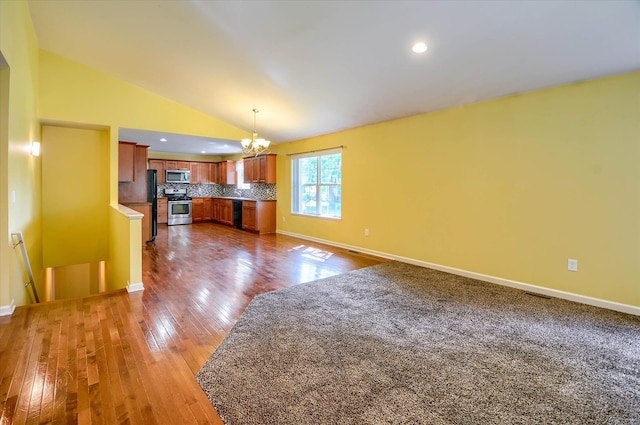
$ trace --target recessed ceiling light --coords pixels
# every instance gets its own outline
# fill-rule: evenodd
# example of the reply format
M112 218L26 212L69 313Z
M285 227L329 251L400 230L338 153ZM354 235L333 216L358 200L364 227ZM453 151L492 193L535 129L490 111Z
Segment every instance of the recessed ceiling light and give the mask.
M200 152L203 154L205 154L207 152L203 150L203 151Z
M423 53L427 51L427 45L423 42L416 42L412 47L412 51L415 53Z
M226 148L229 146L226 144L222 146L225 148Z
M215 142L209 142L210 145L215 145Z
M163 142L167 142L167 139L165 138L161 138L160 141Z

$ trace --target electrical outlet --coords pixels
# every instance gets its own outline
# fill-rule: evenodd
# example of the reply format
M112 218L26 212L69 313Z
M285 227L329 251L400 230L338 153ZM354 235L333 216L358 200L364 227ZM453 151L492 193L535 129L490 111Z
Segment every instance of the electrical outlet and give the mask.
M578 270L578 260L574 259L568 259L568 270L570 271L577 272Z
M365 236L369 236L369 229L364 229L364 234Z
M285 216L282 216L282 222L285 222L286 220Z

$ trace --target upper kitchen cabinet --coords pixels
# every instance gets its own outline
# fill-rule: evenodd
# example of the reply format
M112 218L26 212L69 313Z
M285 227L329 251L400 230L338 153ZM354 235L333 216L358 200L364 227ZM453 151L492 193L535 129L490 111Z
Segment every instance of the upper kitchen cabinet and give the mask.
M119 142L118 157L118 182L131 182L135 181L136 147L136 143L124 142Z
M199 171L198 163L196 162L191 162L189 167L190 171L190 183L193 184L200 184L201 182Z
M214 162L208 163L209 167L209 171L210 179L212 183L219 184L220 179L219 174L219 168L218 163Z
M166 161L165 162L165 166L167 170L189 170L190 168L190 162L186 161L168 160Z
M164 160L150 159L149 162L149 169L153 169L157 170L158 185L159 184L165 184L166 182L166 171L165 162Z
M229 185L236 184L236 172L235 161L230 160L218 162L206 162L184 161L157 159L149 159L148 168L158 170L158 184L166 184L166 170L180 170L182 169L190 171L190 184L227 184Z
M235 161L227 160L228 161L217 162L218 172L218 184L236 184L236 174Z
M131 181L125 182L119 182L118 189L118 201L122 204L147 202L147 164L148 146L132 144L128 145L132 145L134 150L134 156L133 165L134 177ZM119 158L119 170L122 166Z
M190 184L207 184L212 183L210 174L209 163L205 162L190 162Z
M202 162L204 163L198 163L198 171L200 180L202 184L209 184L213 182L210 173L209 165L210 164Z
M248 157L243 159L244 165L244 181L247 183L263 183L276 184L276 154L269 154L267 155L262 155L254 157Z

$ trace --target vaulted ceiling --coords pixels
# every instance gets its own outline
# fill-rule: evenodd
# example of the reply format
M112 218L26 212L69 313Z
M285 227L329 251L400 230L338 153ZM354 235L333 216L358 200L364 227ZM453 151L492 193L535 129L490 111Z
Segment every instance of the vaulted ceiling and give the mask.
M253 108L259 108L258 131L275 143L284 142L562 84L611 75L640 69L640 2L634 0L464 1L211 1L96 0L88 1L29 0L29 6L40 47L194 108L248 131L253 130ZM429 47L424 54L413 54L410 46L422 39Z

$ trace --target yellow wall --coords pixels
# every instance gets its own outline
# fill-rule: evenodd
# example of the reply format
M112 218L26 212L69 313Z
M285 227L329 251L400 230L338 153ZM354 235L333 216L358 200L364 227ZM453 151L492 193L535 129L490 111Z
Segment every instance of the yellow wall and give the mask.
M274 147L278 155L278 229L374 251L640 307L640 71L623 75L568 85L345 131ZM290 215L290 159L283 154L343 145L343 219L336 221ZM569 257L580 261L578 273L566 271ZM364 237L364 228L369 228L370 236Z
M112 125L119 127L237 140L250 136L247 132L202 113L98 71L41 49L40 54L40 117L45 120Z
M109 232L109 134L103 130L68 128L43 125L42 158L43 190L43 263L45 267L56 267L97 262L108 259Z
M59 267L55 267L55 298L56 300L86 296L92 294L98 293L99 281L99 263L88 263Z
M42 268L40 199L41 191L40 159L30 155L29 150L32 141L40 141L40 131L37 118L38 74L38 48L26 1L0 1L0 52L9 66L2 69L1 100L3 117L0 121L3 125L0 129L0 197L0 270L0 310L14 302L18 305L29 303L30 296L24 286L26 276L11 245L10 233L22 231L38 289L43 292L43 273ZM15 203L12 195L15 191Z
M142 283L142 248L140 242L142 238L142 223L140 219L131 220L123 211L128 209L122 206L112 206L110 210L110 233L109 260L107 264L107 278L106 289L111 290L120 289L130 284L135 284Z

